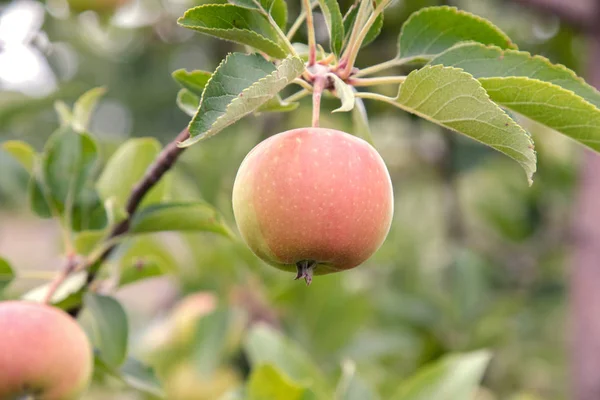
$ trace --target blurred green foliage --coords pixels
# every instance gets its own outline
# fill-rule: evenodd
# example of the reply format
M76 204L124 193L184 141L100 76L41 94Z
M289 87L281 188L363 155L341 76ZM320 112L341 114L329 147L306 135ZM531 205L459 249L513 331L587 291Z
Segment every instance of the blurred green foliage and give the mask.
M170 399L215 399L229 391L228 398L264 399L262 380L277 383L269 397L284 389L289 398L307 399L320 392L333 393L341 399L395 398L401 390L418 392L411 399L435 398L411 389L399 389L401 382L429 363L425 382L454 359L449 354L487 349L493 354L478 399L565 399L567 390L564 322L566 317L565 266L568 260L568 229L580 150L567 139L531 123L525 126L534 134L540 163L534 186L529 189L517 166L486 148L439 130L436 126L379 104L367 105L374 142L388 165L395 189L395 215L388 241L370 261L354 271L316 278L310 289L262 263L239 241L208 233L148 234L128 239L105 273L107 285L121 286L116 292L130 319L129 338L131 353L154 367ZM213 70L224 55L235 48L232 44L194 35L176 26L175 20L186 9L202 1L172 1L136 0L134 11L125 9L110 20L85 13L77 16L61 14L60 1L48 1L43 25L28 45L43 55L57 83L52 92L35 98L4 89L0 94L0 142L16 139L28 142L39 152L59 123L52 106L57 98L71 104L83 91L100 85L108 89L89 125L98 143L99 164L111 166L118 145L159 147L152 137L163 143L171 140L190 119L174 105L179 87L169 74L178 68ZM231 207L231 188L240 161L256 143L274 133L305 125L310 119L309 103L303 100L300 108L290 114L268 114L244 119L216 137L187 150L160 189L170 203L203 201L224 215L224 226L235 227ZM7 296L14 296L43 282L26 277L60 265L52 262L61 249L48 253L48 265L28 261L31 256L14 244L23 241L28 252L36 246L34 218L26 206L28 173L8 152L0 151L0 253L6 252L21 284L10 286ZM579 36L556 20L532 14L504 1L456 0L452 4L492 20L512 37L521 49L538 53L578 71L584 60ZM156 391L142 366L130 360L123 365L98 367L97 383L89 398L141 398L139 393L124 388L144 386L149 399ZM361 54L363 62L384 61L394 56L399 25L414 11L443 1L399 1L386 13L381 38ZM139 159L137 165L96 177L108 188L122 173L133 183L151 160ZM200 291L212 306L191 311L176 305L178 299ZM322 125L352 131L349 115L322 114ZM0 288L12 279L11 267L0 259ZM97 239L84 232L75 241L84 248ZM245 378L250 380L245 393L235 392ZM325 99L326 110L337 107L337 101ZM290 13L296 16L298 5L290 1ZM59 235L55 227L44 235ZM115 270L120 281L110 283ZM123 195L113 211L123 206ZM339 2L345 11L350 1Z

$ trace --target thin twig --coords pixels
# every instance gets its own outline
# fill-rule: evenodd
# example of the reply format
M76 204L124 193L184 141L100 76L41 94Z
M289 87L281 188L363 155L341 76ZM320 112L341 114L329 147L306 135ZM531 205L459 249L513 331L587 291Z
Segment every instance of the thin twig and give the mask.
M308 39L309 53L308 66L314 65L316 61L316 43L313 16L310 0L303 0L303 5L305 9L306 13L306 19Z
M406 80L406 76L383 76L385 77L363 78L351 78L346 82L351 85L356 87L361 86L370 86L390 84L401 84Z
M282 100L283 103L291 103L301 99L306 96L310 94L311 92L305 89L303 89L299 91Z
M314 82L313 93L313 106L312 123L312 127L319 127L320 108L322 93L325 87L326 82L326 78L323 76L317 76Z
M58 289L64 282L75 270L77 266L77 258L75 253L69 253L64 267L51 283L47 293L44 299L44 304L51 304L52 299L54 295Z
M292 40L292 39L302 24L305 20L307 16L306 10L302 10L298 17L293 24L286 35L288 40ZM317 6L318 2L319 1L313 1L310 6L311 10L315 8Z

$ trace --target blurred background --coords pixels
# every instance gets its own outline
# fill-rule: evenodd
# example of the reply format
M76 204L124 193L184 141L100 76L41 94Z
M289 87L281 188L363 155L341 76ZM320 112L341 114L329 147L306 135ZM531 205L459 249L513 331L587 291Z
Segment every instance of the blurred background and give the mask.
M374 142L390 169L395 191L395 213L391 233L379 252L360 268L341 274L317 277L310 288L263 264L240 243L210 234L165 234L144 236L131 241L111 263L123 269L141 263L158 267L156 277L120 287L116 293L129 315L131 352L155 367L170 399L216 399L243 380L248 367L237 336L246 324L262 321L280 330L307 352L328 379L338 376L341 361L352 358L365 381L386 399L402 381L421 366L448 353L488 348L494 353L477 399L543 400L566 399L589 400L600 398L600 259L599 209L600 161L567 138L527 121L522 123L534 136L539 159L538 173L531 189L516 163L494 151L384 105L367 103ZM103 85L108 91L93 117L90 129L101 145L101 160L106 161L121 142L134 137L153 137L167 144L190 120L174 103L179 87L169 75L177 68L214 70L224 55L240 47L178 28L175 20L188 8L203 2L194 0L125 0L115 13L79 11L83 0L64 0L0 2L0 142L12 139L25 140L39 151L59 123L52 105L59 99L71 104L84 90ZM387 10L381 38L360 53L359 66L393 58L400 26L411 13L425 6L449 4L489 19L505 31L520 48L564 64L600 87L600 11L595 1L527 0L399 0ZM261 140L277 132L306 125L311 116L308 99L295 112L248 117L207 142L189 148L168 176L167 192L172 200L202 199L219 209L233 228L231 189L237 168L247 152ZM27 173L8 155L0 151L0 252L21 274L7 292L11 298L51 279L61 262L61 237L55 221L36 218L27 207ZM194 321L217 307L240 309L244 315L228 329L229 350L218 362L218 371L206 378L195 361ZM98 383L88 398L136 399L145 397L109 381ZM322 113L322 125L353 132L350 115ZM322 18L317 14L319 42L327 42ZM290 15L295 19L300 2L289 0ZM326 100L325 110L337 107L336 100ZM341 0L343 11L351 3ZM391 95L389 86L380 90Z

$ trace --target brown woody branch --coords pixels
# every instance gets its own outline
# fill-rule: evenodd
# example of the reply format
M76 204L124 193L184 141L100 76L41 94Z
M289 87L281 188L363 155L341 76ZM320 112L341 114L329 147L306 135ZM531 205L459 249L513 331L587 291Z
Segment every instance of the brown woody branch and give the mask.
M105 240L105 242L113 242L114 239L128 232L134 215L145 196L174 164L185 149L177 146L189 137L189 130L186 128L181 131L177 137L164 148L154 161L148 168L144 176L134 187L129 197L126 206L127 218L115 225ZM117 247L119 243L115 242L107 247L100 255L93 259L85 261L82 265L72 262L73 258L71 256L64 268L52 283L46 297L49 301L58 288L71 273L77 270L82 269L87 270L88 274L86 282L86 287L90 286L96 277L99 270L102 264L113 252ZM68 311L76 317L82 307L78 307Z

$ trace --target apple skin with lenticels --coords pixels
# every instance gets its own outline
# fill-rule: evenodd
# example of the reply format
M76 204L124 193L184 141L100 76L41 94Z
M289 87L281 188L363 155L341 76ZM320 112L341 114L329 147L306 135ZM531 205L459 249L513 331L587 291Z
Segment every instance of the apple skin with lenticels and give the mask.
M240 233L253 252L267 263L287 271L297 271L297 278L304 277L309 284L312 274L319 275L347 270L358 266L370 257L383 243L389 230L393 214L393 189L388 171L379 153L364 140L340 131L323 128L301 128L277 134L258 144L244 159L238 171L233 188L233 210Z
M21 301L0 301L0 399L13 399L28 398L50 400L74 400L79 398L87 388L91 380L93 365L93 353L91 345L84 331L71 316L57 308L37 303Z

